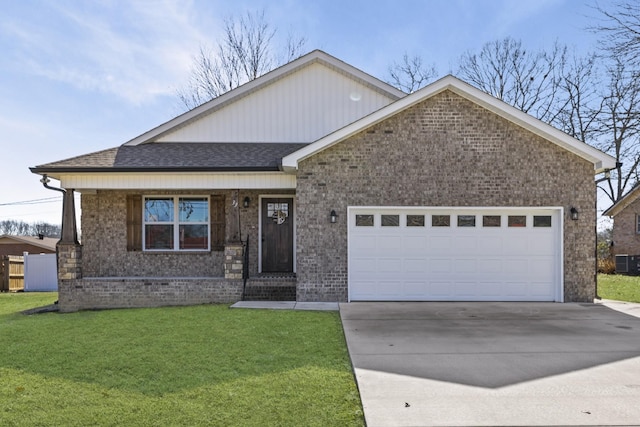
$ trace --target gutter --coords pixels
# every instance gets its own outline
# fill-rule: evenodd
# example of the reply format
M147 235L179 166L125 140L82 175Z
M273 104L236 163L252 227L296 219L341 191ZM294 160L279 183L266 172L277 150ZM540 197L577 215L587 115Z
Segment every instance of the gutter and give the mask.
M50 190L58 191L63 193L63 202L62 223L61 238L58 244L71 244L78 245L76 221L75 218L74 195L74 189L67 190L60 188L53 187L49 185L50 180L46 174L43 174L42 178L40 181L44 187Z

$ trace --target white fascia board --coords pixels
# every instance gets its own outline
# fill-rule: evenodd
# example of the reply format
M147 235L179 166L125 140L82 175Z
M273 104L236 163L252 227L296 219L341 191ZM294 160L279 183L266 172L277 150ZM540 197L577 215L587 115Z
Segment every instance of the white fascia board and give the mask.
M538 135L575 154L593 163L596 174L615 167L615 159L610 156L527 114L468 84L453 76L449 75L403 98L347 126L283 158L282 164L283 170L290 172L296 170L299 162L353 135L445 90L449 90Z
M308 54L271 71L260 77L244 84L171 120L164 123L125 143L122 145L137 145L150 142L160 136L199 118L215 111L285 76L316 61L322 62L345 74L362 81L362 82L392 99L398 99L404 97L405 93L390 85L320 50L314 50Z
M205 173L201 172L149 173L64 173L59 176L61 188L73 189L85 193L92 192L96 190L197 190L250 189L296 189L296 176L279 172L213 172Z
M640 185L635 187L611 206L602 213L603 216L615 217L619 213L635 201L640 197Z

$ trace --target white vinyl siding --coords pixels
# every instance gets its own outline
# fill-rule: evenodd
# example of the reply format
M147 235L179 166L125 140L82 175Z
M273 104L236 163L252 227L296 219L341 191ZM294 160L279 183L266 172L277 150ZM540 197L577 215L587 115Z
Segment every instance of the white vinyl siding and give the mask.
M157 142L273 142L277 143L288 142L301 143L314 141L391 103L391 99L377 91L322 64L314 63L280 79L260 90L221 108L209 115L175 130L158 139Z

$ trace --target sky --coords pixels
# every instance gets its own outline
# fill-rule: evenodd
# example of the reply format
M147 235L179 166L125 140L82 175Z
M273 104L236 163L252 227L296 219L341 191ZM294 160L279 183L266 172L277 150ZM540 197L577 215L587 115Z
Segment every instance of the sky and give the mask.
M401 60L403 53L421 56L426 64L434 64L440 77L455 72L458 59L466 51L477 51L486 43L509 36L522 42L529 49L550 49L556 40L583 54L596 49L597 36L586 29L598 19L594 0L279 0L2 0L3 11L0 15L0 168L0 220L60 223L62 204L59 193L44 188L30 167L117 146L169 120L184 111L175 92L186 84L194 57L202 46L214 46L223 33L224 19L264 9L266 21L277 30L274 43L281 45L288 34L306 38L305 51L320 49L382 80L388 80L388 65ZM598 0L598 5L607 9L614 0Z

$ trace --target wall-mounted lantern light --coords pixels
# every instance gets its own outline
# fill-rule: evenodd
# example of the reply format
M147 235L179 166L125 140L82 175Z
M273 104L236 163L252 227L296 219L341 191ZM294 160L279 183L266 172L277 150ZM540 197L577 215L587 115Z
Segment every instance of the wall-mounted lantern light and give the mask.
M574 221L579 219L579 212L575 207L571 207L570 210L570 215L572 220L574 220Z
M336 211L335 210L331 210L330 215L330 222L332 223L336 223L337 217Z
M243 206L244 208L248 208L250 204L250 198L247 196L246 196L243 201Z

